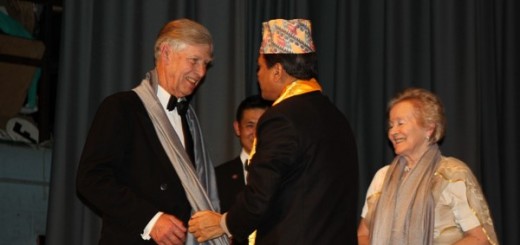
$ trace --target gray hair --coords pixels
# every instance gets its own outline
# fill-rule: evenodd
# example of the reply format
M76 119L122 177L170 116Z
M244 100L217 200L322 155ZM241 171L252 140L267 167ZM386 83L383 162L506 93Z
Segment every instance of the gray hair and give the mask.
M156 59L159 57L161 49L161 45L166 42L176 51L183 49L187 44L193 45L196 44L205 44L210 45L211 49L213 46L213 40L211 35L208 29L202 25L194 21L187 19L180 19L178 20L171 21L164 25L160 31L156 40L154 48L154 55Z
M409 101L413 106L415 110L414 114L419 124L424 127L430 124L435 125L433 132L429 141L431 143L438 143L444 136L446 128L446 121L444 112L444 108L438 96L428 90L420 88L408 88L403 91L390 100L387 107L388 112L398 103L405 101Z

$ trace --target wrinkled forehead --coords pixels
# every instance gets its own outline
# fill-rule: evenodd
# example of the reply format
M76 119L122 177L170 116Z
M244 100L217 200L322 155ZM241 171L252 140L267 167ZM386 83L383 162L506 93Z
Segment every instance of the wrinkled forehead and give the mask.
M212 45L206 44L184 44L183 46L178 49L174 51L178 54L192 58L195 58L203 60L209 63L213 60Z

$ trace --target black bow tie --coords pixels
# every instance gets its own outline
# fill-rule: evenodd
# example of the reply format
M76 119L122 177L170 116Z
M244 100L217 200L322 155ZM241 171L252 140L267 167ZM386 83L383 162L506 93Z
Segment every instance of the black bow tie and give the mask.
M174 110L177 106L177 111L180 116L185 115L188 109L189 105L189 101L185 98L183 98L179 101L175 96L171 96L168 103L167 108L170 111Z

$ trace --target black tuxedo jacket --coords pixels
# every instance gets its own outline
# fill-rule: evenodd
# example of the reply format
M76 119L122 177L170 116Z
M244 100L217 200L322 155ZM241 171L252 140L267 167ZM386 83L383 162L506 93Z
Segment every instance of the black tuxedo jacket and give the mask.
M86 203L92 206L102 217L102 228L100 244L153 244L153 240L147 241L143 240L140 235L149 221L159 210L173 215L183 221L186 226L190 216L191 208L179 179L160 142L144 106L135 92L129 91L115 94L106 98L98 110L87 138L82 154L77 175L77 190Z
M248 171L248 184L228 211L226 221L228 229L234 237L240 240L245 239L253 230L257 229L256 245L289 244L357 244L357 235L358 171L357 152L354 135L345 116L323 95L317 91L288 98L265 112L257 124L257 139L256 152L253 156Z

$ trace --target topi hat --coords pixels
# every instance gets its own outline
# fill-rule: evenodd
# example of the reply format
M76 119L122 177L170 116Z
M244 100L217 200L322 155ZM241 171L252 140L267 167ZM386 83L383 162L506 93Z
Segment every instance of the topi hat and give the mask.
M275 19L263 23L263 37L260 49L260 54L302 54L315 52L315 47L312 39L311 26L311 21L304 19L294 19L290 20L280 19Z

